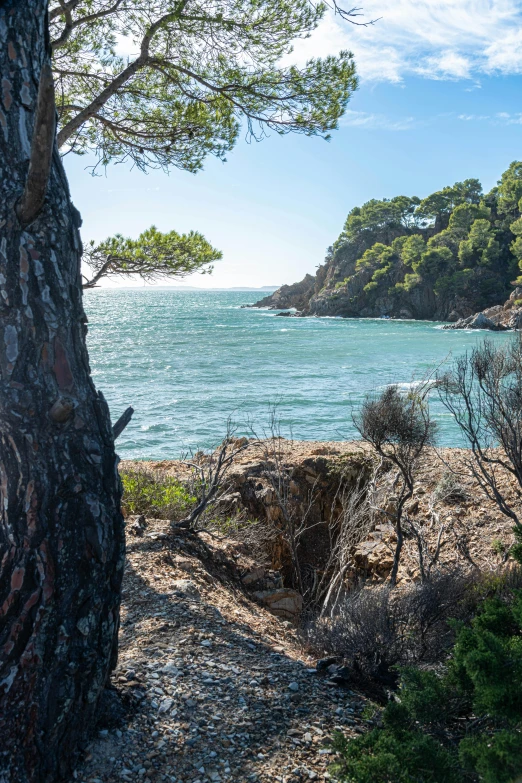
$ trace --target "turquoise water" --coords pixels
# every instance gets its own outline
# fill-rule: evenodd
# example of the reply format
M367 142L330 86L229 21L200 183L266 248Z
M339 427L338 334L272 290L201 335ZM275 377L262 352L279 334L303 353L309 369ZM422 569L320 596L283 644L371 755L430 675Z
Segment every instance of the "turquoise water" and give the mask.
M196 291L145 289L94 290L86 292L85 304L89 320L89 354L95 383L108 400L114 421L129 404L135 408L134 418L117 443L121 458L173 459L186 449L213 446L222 439L229 415L246 431L246 421L254 420L259 435L267 425L269 406L277 402L283 433L298 439L343 440L357 437L351 418L366 393L389 383L409 383L449 356L461 353L483 339L483 332L445 331L432 322L324 318L284 319L267 310L241 309L241 305L255 302L260 293ZM438 424L440 445L462 445L454 424L433 393L431 405ZM492 334L493 340L506 341L506 335Z

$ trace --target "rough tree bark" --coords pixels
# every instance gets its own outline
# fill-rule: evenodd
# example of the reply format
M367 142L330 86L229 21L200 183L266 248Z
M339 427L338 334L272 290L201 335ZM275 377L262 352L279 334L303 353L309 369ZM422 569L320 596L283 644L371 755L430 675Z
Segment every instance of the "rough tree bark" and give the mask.
M50 112L49 55L47 0L0 0L0 783L47 783L70 778L76 748L93 719L99 698L115 660L124 551L123 522L119 506L120 488L108 407L92 384L85 341L86 324L81 295L79 215L72 204L54 137L54 111Z

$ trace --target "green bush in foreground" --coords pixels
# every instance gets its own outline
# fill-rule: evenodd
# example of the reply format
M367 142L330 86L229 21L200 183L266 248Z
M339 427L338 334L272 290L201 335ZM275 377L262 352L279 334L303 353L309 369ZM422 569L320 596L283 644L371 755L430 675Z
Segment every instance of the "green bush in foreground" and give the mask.
M125 516L133 514L143 514L156 518L175 520L186 515L196 501L196 497L192 495L184 485L175 478L159 472L152 472L138 468L122 471L120 474L123 486L122 510Z
M334 739L334 748L341 756L332 771L343 783L450 783L467 780L488 783L513 783L522 778L522 591L514 591L510 597L489 598L469 624L458 626L455 645L443 676L413 667L402 669L397 701L390 702L383 711L381 726L354 740L347 740L339 733Z

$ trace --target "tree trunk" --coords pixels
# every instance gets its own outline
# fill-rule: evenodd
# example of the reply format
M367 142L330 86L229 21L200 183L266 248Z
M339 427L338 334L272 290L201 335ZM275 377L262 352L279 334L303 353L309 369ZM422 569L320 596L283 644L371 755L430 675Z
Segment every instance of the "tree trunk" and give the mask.
M124 561L124 532L120 506L120 484L107 404L92 384L85 341L86 324L81 295L79 216L72 203L54 139L54 114L49 112L49 85L44 82L49 69L47 0L0 0L0 783L48 782L71 778L76 748L93 720L99 698L115 660L121 583ZM53 154L45 157L45 137L49 137Z

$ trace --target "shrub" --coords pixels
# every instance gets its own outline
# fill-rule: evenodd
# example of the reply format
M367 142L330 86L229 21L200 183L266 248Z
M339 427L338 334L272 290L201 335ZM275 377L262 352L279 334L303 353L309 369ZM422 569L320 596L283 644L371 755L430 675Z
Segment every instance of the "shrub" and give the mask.
M185 515L195 503L196 499L179 480L159 471L151 471L137 467L120 472L123 487L122 510L125 516L132 514L144 514L152 517L172 520L177 519Z
M457 617L462 620L468 619L476 604L484 595L475 588L475 576L457 570L433 574L427 581L394 592L388 586L355 589L346 597L333 617L317 619L309 623L304 633L309 644L320 653L342 657L351 669L355 680L372 687L395 684L399 676L393 667L421 663L435 663L441 661L450 649L455 637L455 630L447 622L450 617Z
M446 503L455 502L464 502L470 500L470 494L463 486L453 472L448 470L443 475L433 491L432 497L434 502L442 502Z
M398 705L390 706L390 711L386 718L391 725L383 729L375 729L364 736L349 742L340 733L334 737L333 748L341 755L341 760L331 768L333 772L339 780L350 783L461 783L462 778L458 774L458 766L454 758L435 740L415 729L403 728L402 723L404 716Z
M406 502L413 496L419 466L424 450L435 442L436 423L431 420L426 398L428 387L421 383L415 390L411 390L407 395L402 395L396 385L389 386L380 394L366 397L359 413L353 417L354 423L362 438L369 443L380 458L389 461L397 472L397 478L394 483L397 499L395 511L388 515L395 529L396 541L393 563L390 575L390 585L395 587L404 538L402 518ZM425 576L422 562L419 562L423 576Z
M491 543L491 547L493 552L498 555L501 556L505 555L506 551L507 551L508 547L501 539L494 539Z
M334 747L341 756L335 770L338 779L347 783L429 783L461 781L470 772L472 779L492 783L515 783L522 771L522 591L515 591L507 601L496 597L487 600L470 623L458 625L455 644L449 663L442 675L412 667L403 669L396 701L390 702L383 711L382 725L362 737L349 741L339 735L334 738Z
M459 751L460 761L465 769L476 771L483 783L509 783L520 780L520 774L522 770L522 734L512 731L502 730L492 736L487 735L465 738L460 742Z

